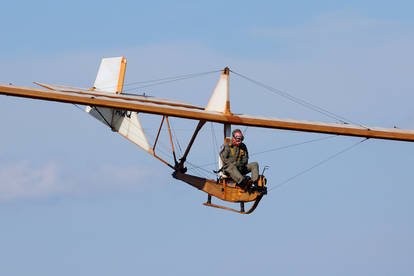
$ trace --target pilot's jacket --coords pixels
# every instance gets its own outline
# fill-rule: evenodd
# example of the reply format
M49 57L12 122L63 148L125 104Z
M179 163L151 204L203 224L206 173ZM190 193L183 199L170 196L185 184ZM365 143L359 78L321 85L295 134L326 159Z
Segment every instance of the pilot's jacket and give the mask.
M243 142L239 146L235 146L230 142L224 144L220 153L220 157L223 162L223 171L228 175L235 181L240 184L243 180L243 175L244 175L250 172L252 173L252 181L257 181L258 177L258 163L256 162L248 163L248 151L246 146Z
M235 146L230 142L224 144L220 154L220 156L223 162L223 169L224 169L228 168L232 163L239 171L242 169L247 165L248 161L248 151L246 146L243 142L239 146Z

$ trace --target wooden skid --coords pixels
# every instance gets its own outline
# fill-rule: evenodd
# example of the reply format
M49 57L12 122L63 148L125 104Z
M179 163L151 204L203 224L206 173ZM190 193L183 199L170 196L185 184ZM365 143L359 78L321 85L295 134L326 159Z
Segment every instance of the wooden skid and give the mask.
M234 212L242 214L249 214L253 212L257 207L260 201L263 196L264 195L259 195L261 196L258 196L253 204L249 210L245 211L238 210L224 206L219 205L210 203L204 203L203 205L210 207L218 208Z

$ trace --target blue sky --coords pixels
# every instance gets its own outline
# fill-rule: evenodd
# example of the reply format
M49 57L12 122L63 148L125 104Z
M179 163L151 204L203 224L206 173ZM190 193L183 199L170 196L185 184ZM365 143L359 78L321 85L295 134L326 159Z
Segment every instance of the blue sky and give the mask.
M169 169L74 106L0 96L0 114L3 119L0 153L0 274L5 275L138 275L250 275L255 272L264 275L412 275L414 242L412 169L414 150L412 143L368 140L350 151L270 192L253 215L244 216L203 207L206 195L171 178ZM414 129L412 66L414 45L413 4L409 1L347 1L343 3L332 1L249 2L245 1L120 1L115 4L108 1L15 1L3 4L0 25L2 40L0 47L0 82L31 86L32 81L87 87L92 86L101 57L124 55L128 59L126 83L182 74L222 69L226 66L355 121L368 125ZM269 165L268 177L270 186L279 184L323 159L357 142L358 138L337 137L319 142L250 157L262 165ZM231 106L233 112L299 119L332 120L265 91L231 74ZM220 75L212 75L167 85L146 88L144 92L157 96L181 99L202 106L206 103ZM324 135L249 128L246 133L246 143L252 153L318 138ZM218 135L221 131L218 125L207 125L201 134L190 157L191 163L204 164L215 160L211 129ZM182 145L187 141L195 124L182 120L172 120ZM160 119L143 117L144 128L153 133Z

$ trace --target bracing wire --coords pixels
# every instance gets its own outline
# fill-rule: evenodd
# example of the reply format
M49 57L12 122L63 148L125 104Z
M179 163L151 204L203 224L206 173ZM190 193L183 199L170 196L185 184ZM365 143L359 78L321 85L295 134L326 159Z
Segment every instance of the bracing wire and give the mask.
M186 77L191 77L195 76L196 77L202 75L218 72L223 71L221 70L214 70L210 71L195 73L191 73L173 76L166 77L155 79L143 81L130 82L130 83L123 85L125 86L129 86L137 84L140 84L149 83L162 81L174 79Z
M192 73L173 76L166 77L155 79L142 81L138 81L126 83L125 82L123 86L125 87L137 85L142 85L146 84L150 86L155 85L157 85L181 80L193 78L201 76L219 72L223 70L212 70L214 71L209 71L197 73ZM110 86L102 87L99 89L108 89L117 87L117 85L114 85ZM140 87L136 88L130 88L123 91L127 91L135 89L142 88L143 87Z
M335 120L337 120L343 123L347 123L349 122L360 126L368 129L370 129L362 124L355 122L344 117L336 114L325 109L315 105L306 101L281 90L265 84L259 81L253 79L237 72L230 70L230 71L236 75L249 81L259 86L264 88L268 91L288 99L307 108L322 114Z
M267 150L265 151L251 153L248 155L252 156L262 154L269 152L282 150L306 144L320 141L330 139L337 137L339 136L337 135L332 135L334 136L323 137L305 141L296 143L290 144L276 148ZM203 164L198 166L198 168L202 168L214 165L217 163L215 162L213 163L209 163Z
M183 155L181 146L179 142L178 138L175 132L175 130L172 125L172 121L170 119L170 127L172 131L172 135L174 136L177 146L180 155Z
M85 110L81 108L78 104L72 104L80 110L83 111L85 111Z
M170 157L170 155L166 149L168 148L159 141L158 148L157 146L158 155L159 155L166 159ZM93 107L99 114L109 127L111 127L111 125L109 123L101 113L96 107ZM85 111L85 110L81 108L78 104L72 104L80 110ZM133 125L137 127L137 126L135 123L131 122L129 122ZM155 140L155 136L154 138L150 133L149 135L154 140Z
M196 166L192 167L194 168L190 168L187 170L195 172L195 174L196 174L203 177L207 178L209 173L210 173L209 171L202 168L200 168ZM187 161L188 164L193 164L191 163Z
M213 155L213 159L214 161L217 157L218 158L219 153L218 152L218 146L217 139L215 134L214 127L213 123L211 121L210 125L211 127L212 143L213 148L214 146L214 151L212 151Z
M252 156L267 153L269 152L281 150L289 148L306 144L319 141L331 139L339 136L337 135L332 135L334 136L323 137L310 140L296 143L283 146L276 148L263 151L257 152L250 154Z
M215 73L222 71L223 70L216 70L212 71L209 71L205 72L188 74L180 75L173 77L169 77L158 79L151 80L147 81L138 82L134 82L124 85L126 86L130 86L138 84L144 84L137 87L132 88L124 89L124 91L128 91L138 89L155 86L169 83L184 80L198 77L203 76L210 74Z
M267 191L270 191L279 188L283 186L291 181L296 178L312 170L342 154L350 150L364 142L370 138L366 138L364 139L359 141L332 155L322 160L308 168L294 175L274 186Z
M189 168L190 169L195 170L193 169L198 169L206 173L211 175L215 175L216 174L208 170L203 168L204 167L197 166L197 165L192 163L188 161L185 161L193 167Z
M201 177L208 178L210 177L201 171L196 169L189 169L187 170L193 173L193 174L198 176Z

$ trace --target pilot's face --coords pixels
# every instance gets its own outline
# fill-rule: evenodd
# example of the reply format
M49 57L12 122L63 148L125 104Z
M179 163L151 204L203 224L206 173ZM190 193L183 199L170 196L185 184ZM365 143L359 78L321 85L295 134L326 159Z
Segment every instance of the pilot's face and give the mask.
M241 132L238 132L234 133L234 134L232 138L232 141L233 145L238 146L239 146L244 139L244 138Z

